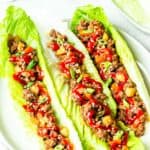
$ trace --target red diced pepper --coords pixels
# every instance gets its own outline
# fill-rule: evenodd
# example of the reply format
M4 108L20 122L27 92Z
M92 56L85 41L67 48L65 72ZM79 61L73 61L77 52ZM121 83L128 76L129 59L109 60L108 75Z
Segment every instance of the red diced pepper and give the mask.
M15 63L13 62L18 62L19 60L20 59L16 56L11 56L9 59L10 62Z
M59 48L59 44L58 46L57 42L52 42L50 45L50 47L53 51L57 51Z

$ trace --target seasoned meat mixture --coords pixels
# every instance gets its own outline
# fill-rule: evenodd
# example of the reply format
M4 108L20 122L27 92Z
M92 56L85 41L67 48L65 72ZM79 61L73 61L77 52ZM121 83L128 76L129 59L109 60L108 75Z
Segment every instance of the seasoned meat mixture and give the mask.
M35 49L29 46L18 37L10 37L8 43L10 55L9 61L14 65L15 71L14 69L13 79L15 80L22 85L23 89L23 96L27 103L23 106L26 111L35 119L37 123L38 130L37 132L40 137L42 137L45 144L45 149L48 150L54 150L58 149L65 150L73 150L73 146L68 137L67 129L64 127L59 126L59 125L56 119L53 111L51 107L51 99L46 87L45 86L43 82L44 75L39 64L39 62L36 51Z
M48 44L48 47L52 49L55 53L55 55L58 59L59 60L58 64L58 68L62 73L66 79L70 84L72 98L75 102L80 108L82 117L85 122L93 131L99 138L104 140L110 144L111 150L118 150L127 149L127 146L128 132L124 132L124 131L120 129L115 120L112 116L110 108L108 107L106 95L103 93L103 89L101 83L91 78L89 74L87 72L83 64L84 59L84 55L77 49L74 46L67 38L67 37L54 30L53 29L50 33L50 40ZM121 132L120 137L116 136Z
M115 45L115 41L114 41L101 23L95 20L93 21L88 21L82 20L77 27L77 35L79 38L84 44L88 50L90 55L93 60L101 78L105 81L109 79L113 79L110 85L110 89L114 98L116 101L118 105L118 114L117 118L118 120L123 122L124 123L134 131L137 136L141 136L144 134L146 118L146 110L144 105L139 95L135 84L131 79L128 74L124 66L121 62L118 55L117 54Z

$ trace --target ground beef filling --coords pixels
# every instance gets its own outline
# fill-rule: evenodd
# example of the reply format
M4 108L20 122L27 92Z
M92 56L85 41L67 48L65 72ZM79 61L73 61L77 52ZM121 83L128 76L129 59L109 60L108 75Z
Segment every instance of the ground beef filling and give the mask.
M58 59L59 60L58 64L58 68L63 74L65 78L70 85L72 98L75 102L76 104L80 106L81 114L83 118L87 125L91 127L94 132L96 133L99 138L104 140L108 142L111 148L111 150L121 150L122 148L127 149L127 146L128 132L125 132L118 127L116 122L112 116L106 100L107 98L103 91L101 83L98 82L90 77L91 76L87 73L83 64L84 56L80 51L75 48L73 44L68 41L67 37L54 30L53 29L50 33L50 42L48 43L48 47L52 49L55 53L55 55ZM120 133L121 133L120 136L116 136Z
M35 119L37 124L38 130L38 135L43 138L45 145L45 149L48 150L58 149L65 150L73 150L73 146L68 138L68 133L66 128L64 127L58 126L58 124L53 111L51 107L51 100L47 90L43 82L43 79L44 75L39 64L38 58L37 55L36 50L29 46L18 37L10 37L8 43L10 55L9 61L14 65L15 71L13 75L13 78L23 86L23 96L26 101L26 105L23 105L24 109L31 115L31 117Z
M136 86L132 80L130 78L124 66L119 59L119 57L116 52L115 43L114 41L104 28L102 24L97 21L81 21L77 27L77 35L87 48L91 57L93 60L99 72L100 77L105 81L109 79L113 79L110 85L110 87L112 94L118 105L118 114L117 119L124 122L124 123L134 131L137 136L142 136L144 133L146 117L146 110L144 105L138 93Z

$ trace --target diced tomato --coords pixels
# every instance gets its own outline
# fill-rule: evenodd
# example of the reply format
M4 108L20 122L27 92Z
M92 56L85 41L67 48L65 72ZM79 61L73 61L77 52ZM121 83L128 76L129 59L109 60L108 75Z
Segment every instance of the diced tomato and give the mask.
M100 82L98 82L95 80L89 77L84 77L82 81L82 82L84 85L88 84L88 83L93 85L92 88L93 88L94 86L97 91L98 93L98 91L102 91L102 86Z
M119 139L112 141L109 143L111 147L111 150L118 150L118 146L121 147L121 140Z
M90 110L87 114L87 120L90 126L94 126L95 124L94 117L96 113L95 110Z
M139 109L135 115L133 116L131 117L133 118L129 118L128 115L130 112L131 111L133 110L131 110L132 108L129 109L127 109L126 112L126 122L129 124L133 124L135 120L139 119L144 113L142 109Z
M66 139L63 139L62 144L66 146L66 148L64 149L68 150L72 150L73 149L73 145Z
M12 55L9 59L10 62L14 63L19 61L19 57L15 56Z
M66 68L66 63L64 62L60 62L59 65L60 71L63 73L69 78L71 77L70 74L69 68L67 66Z
M21 59L23 59L21 60L27 64L29 64L29 63L31 60L31 56L28 54L24 54Z
M53 42L51 43L50 44L50 48L54 51L56 51L60 48L57 42Z
M104 79L104 81L107 80L107 78L103 69L100 69L99 72L99 74L103 81Z
M122 100L119 94L115 94L114 96L115 100L118 104L122 103Z
M88 51L91 53L91 51L92 53L96 44L96 41L98 37L96 34L93 34L87 44Z
M128 137L128 132L125 132L123 136L121 144L123 145L127 145Z
M127 100L130 105L134 105L134 98L132 97L128 97Z
M105 111L105 115L110 115L111 114L111 110L110 109L107 105L103 105L104 111Z
M23 85L27 84L26 83L22 78L21 80L21 72L17 73L14 73L13 75L13 79L17 81Z
M27 112L34 113L35 111L33 107L29 105L23 105L23 107Z
M95 41L93 41L89 40L87 44L88 51L91 53L93 50L95 46Z
M39 128L38 129L38 135L42 137L48 137L49 130L45 127L41 127Z
M79 62L80 60L83 61L84 56L82 52L81 52L71 45L70 44L70 48L71 50L69 56L72 57L72 56L76 57L80 59Z
M87 102L85 98L84 97L83 93L81 91L86 87L84 85L79 83L79 84L76 85L72 91L72 92L74 96L77 100L80 105L83 105Z

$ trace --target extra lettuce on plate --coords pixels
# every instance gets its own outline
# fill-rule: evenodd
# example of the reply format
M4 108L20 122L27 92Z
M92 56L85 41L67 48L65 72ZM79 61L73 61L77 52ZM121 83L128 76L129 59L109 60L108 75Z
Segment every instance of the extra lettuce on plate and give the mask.
M80 150L82 147L80 141L80 140L74 126L73 125L71 120L67 117L65 112L63 108L59 102L59 99L55 91L52 80L51 79L47 70L47 66L43 55L43 49L40 41L40 37L38 32L34 24L30 18L25 12L25 11L20 8L14 7L15 6L11 6L7 9L6 16L3 21L2 29L0 32L1 37L0 38L0 46L1 44L0 52L0 56L3 56L0 65L4 64L4 67L3 72L5 72L5 77L7 78L10 91L17 109L21 115L22 119L25 120L25 121L29 128L32 128L32 132L34 132L36 137L36 127L34 123L32 122L34 122L23 109L21 109L23 104L25 104L25 99L23 99L22 88L22 86L12 78L14 71L14 66L9 61L9 54L7 44L9 35L18 36L29 45L33 47L33 48L37 50L37 55L39 60L39 64L42 69L44 74L44 78L43 81L47 88L52 100L51 103L53 109L56 117L61 125L67 127L69 131L69 137L75 148ZM42 149L43 145L42 140L39 139Z
M69 25L69 27L75 34L77 33L76 28L78 24L79 24L81 20L96 20L101 22L104 26L107 32L109 32L112 37L115 41L116 45L116 49L117 53L119 56L121 61L124 65L129 75L134 82L135 82L140 95L143 100L145 105L147 108L148 114L150 114L150 97L148 93L147 89L144 83L143 79L139 70L132 54L126 43L120 35L108 20L102 8L98 7L95 7L91 5L87 5L87 6L80 7L76 10L72 19ZM133 133L130 130L128 145L129 149L135 150L139 150L144 149L144 145L141 143L140 139L135 137Z

